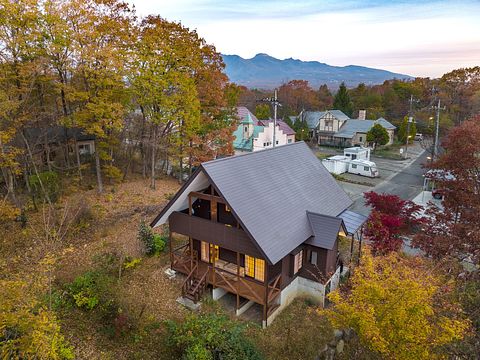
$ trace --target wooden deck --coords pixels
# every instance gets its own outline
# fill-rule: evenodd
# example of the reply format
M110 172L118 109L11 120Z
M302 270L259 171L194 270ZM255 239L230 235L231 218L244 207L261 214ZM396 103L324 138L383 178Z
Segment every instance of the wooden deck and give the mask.
M268 286L264 283L238 275L236 272L226 270L214 267L210 264L197 260L196 256L190 256L188 246L184 246L175 250L172 254L172 268L177 271L187 275L190 274L194 266L198 263L196 270L196 277L200 278L208 271L206 278L208 284L218 288L222 288L231 293L236 294L244 298L255 302L261 305L267 305L268 308L273 309L275 302L281 291L280 286L281 274L270 281Z

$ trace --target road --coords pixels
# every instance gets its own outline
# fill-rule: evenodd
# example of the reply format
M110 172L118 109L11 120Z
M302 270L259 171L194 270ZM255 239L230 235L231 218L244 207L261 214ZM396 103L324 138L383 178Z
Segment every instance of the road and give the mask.
M427 160L427 153L424 152L412 163L404 168L394 176L382 182L370 189L370 190L380 193L385 193L394 194L406 200L411 200L422 191L424 170L422 166ZM357 196L353 204L350 208L350 210L366 215L370 212L369 208L365 206L363 196Z

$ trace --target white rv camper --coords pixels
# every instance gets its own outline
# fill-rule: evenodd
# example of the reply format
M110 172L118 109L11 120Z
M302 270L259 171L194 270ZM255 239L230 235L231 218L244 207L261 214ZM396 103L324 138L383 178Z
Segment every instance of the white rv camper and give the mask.
M329 158L322 160L322 163L330 173L333 173L338 175L347 172L350 160L348 157L344 156L336 155L338 156L333 156Z
M355 159L357 160L351 160L348 167L348 172L354 174L356 174L369 177L378 177L379 173L375 163L367 160L359 159Z

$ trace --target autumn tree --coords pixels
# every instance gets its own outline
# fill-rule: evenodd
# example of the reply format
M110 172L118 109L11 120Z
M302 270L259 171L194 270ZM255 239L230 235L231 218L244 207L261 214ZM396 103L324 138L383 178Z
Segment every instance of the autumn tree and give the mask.
M292 80L287 83L280 86L278 90L278 97L283 105L281 109L283 117L291 115L298 115L303 110L318 110L319 104L318 98L316 93L309 85L308 81L302 80Z
M319 88L317 92L318 102L318 106L319 106L318 110L323 110L332 109L334 99L332 94L330 90L326 84L322 84Z
M367 134L366 138L367 142L375 144L374 145L374 149L379 145L384 145L388 143L389 139L389 135L387 131L382 125L378 124L374 124L374 125L367 133Z
M365 202L366 206L372 207L372 209L367 221L364 233L371 241L374 254L383 254L400 250L403 243L401 235L409 234L413 232L414 228L418 226L422 223L423 219L419 217L422 207L410 201L404 200L395 195L387 194L381 194L371 191L364 194Z
M44 278L40 275L29 275L11 279L0 278L0 358L5 359L34 359L74 359L74 353L72 348L61 333L61 329L55 314L42 303L41 298L46 286Z
M409 117L405 116L399 128L398 133L398 138L400 142L405 143L406 143L407 139L407 136L409 136L409 143L411 143L414 141L417 131L415 122L411 122L408 126ZM409 132L407 135L407 130L409 127Z
M461 125L450 130L441 145L445 150L430 167L432 171L426 174L435 182L437 188L443 189L444 197L442 203L443 210L432 205L427 211L428 216L422 230L413 240L413 245L417 246L431 256L438 259L446 256L450 256L457 259L467 259L477 265L480 263L480 203L480 117L478 116L469 121L465 121Z
M353 111L351 99L348 91L344 82L342 82L335 96L333 104L334 109L339 110L340 110L350 117L352 116Z
M443 345L463 339L471 325L464 317L458 305L452 296L453 284L435 269L430 262L419 257L404 257L395 252L385 256L372 257L366 250L362 256L361 265L353 272L348 293L337 290L329 295L329 299L333 304L332 308L325 312L335 327L352 329L358 337L362 345L388 359L422 359L443 358Z
M87 133L95 136L95 165L97 180L98 192L103 192L102 167L113 167L113 150L117 142L119 132L123 126L123 119L129 99L125 81L126 72L126 66L129 56L127 49L130 43L131 27L131 12L127 5L116 0L111 0L101 3L91 0L83 0L70 3L70 25L73 30L72 36L74 57L77 65L75 75L76 79L74 89L70 94L75 109L72 115L74 125L82 128Z
M271 118L270 106L267 104L257 104L255 108L255 115L258 119L263 120L267 120Z

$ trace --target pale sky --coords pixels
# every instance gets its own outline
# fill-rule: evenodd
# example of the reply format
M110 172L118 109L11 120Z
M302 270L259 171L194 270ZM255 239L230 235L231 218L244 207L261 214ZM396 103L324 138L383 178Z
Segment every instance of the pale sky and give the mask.
M139 15L157 14L169 20L178 21L191 29L195 29L207 42L215 45L217 50L225 54L236 54L248 59L259 53L265 53L281 59L292 58L303 60L313 60L338 66L351 65L361 65L383 69L415 76L437 77L456 68L480 65L480 0L421 1L403 0L382 1L378 0L359 1L355 0L236 0L128 0L134 4Z

